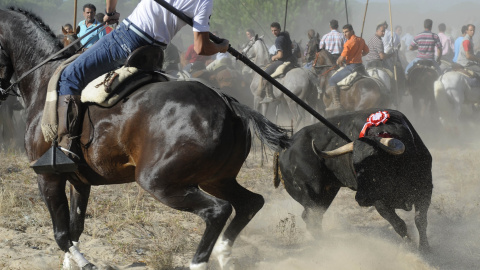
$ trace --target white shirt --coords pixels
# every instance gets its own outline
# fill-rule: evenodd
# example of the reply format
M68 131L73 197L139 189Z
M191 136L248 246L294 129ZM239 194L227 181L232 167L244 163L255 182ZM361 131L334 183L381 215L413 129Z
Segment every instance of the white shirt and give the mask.
M141 0L132 13L127 18L139 28L156 40L163 43L168 44L175 35L186 23L165 9L153 0ZM213 7L213 0L164 0L168 3L189 17L193 19L193 31L198 32L209 32L209 19L212 13Z
M385 54L389 54L393 53L392 42L392 32L386 28L384 37L382 37L382 39L384 46L384 52ZM393 38L393 43L396 50L398 50L400 43L400 39L398 35L399 34L394 33Z

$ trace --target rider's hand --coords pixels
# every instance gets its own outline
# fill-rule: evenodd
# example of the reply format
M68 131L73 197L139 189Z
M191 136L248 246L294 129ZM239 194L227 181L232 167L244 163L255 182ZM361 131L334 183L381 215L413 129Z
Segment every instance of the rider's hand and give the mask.
M227 51L229 47L229 40L225 39L223 39L222 38L221 43L216 44L218 45L218 48L219 52L223 53L227 52Z
M109 25L115 24L119 22L120 13L117 12L112 16L105 15L103 21L107 23Z

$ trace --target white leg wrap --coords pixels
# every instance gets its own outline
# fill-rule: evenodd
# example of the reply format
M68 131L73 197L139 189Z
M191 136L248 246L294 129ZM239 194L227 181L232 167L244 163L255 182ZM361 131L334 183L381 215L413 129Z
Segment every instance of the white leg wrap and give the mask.
M76 267L73 262L73 257L70 252L66 252L64 258L63 264L62 266L62 270L74 270ZM72 241L73 245L79 249L79 242Z
M190 270L207 270L207 263L201 263L199 264L190 264Z
M81 268L88 264L89 263L79 251L77 247L75 246L73 246L69 248L69 251L74 260L80 268Z
M232 246L231 241L227 240L218 240L212 252L212 254L218 261L220 265L222 270L233 270L235 269L235 265L233 259L231 258Z

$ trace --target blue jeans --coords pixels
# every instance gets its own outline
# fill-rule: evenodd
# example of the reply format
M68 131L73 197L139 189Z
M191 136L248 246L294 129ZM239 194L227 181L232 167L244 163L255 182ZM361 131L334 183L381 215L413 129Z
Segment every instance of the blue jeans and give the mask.
M416 63L421 60L425 60L426 59L416 58L410 62L407 66L405 70L405 74L408 75L408 72L415 64ZM431 61L438 74L441 74L440 66L439 65L436 61L432 60Z
M121 23L118 28L102 38L83 53L78 58L65 68L61 75L58 85L59 95L80 95L87 84L98 77L123 65L130 53L139 47L150 44L131 30Z
M355 70L363 65L362 63L359 63L355 64L350 64L348 65L344 68L333 75L329 80L329 86L336 86L338 82L339 82L355 71Z

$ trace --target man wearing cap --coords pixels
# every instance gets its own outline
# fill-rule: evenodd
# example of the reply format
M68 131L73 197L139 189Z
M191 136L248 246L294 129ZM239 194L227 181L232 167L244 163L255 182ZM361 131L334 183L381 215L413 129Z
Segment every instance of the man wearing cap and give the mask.
M80 133L82 122L83 108L80 98L81 92L87 84L96 78L123 65L130 53L141 46L150 45L165 47L175 35L186 23L152 0L141 0L132 13L113 31L102 38L63 70L58 84L59 88L58 107L58 141L61 148L71 159L78 160L78 156L71 150L72 142ZM198 1L192 0L175 0L171 5L189 17L193 17L193 34L195 51L201 55L210 55L227 51L229 44L228 40L224 40L218 45L209 40L209 23L213 8L213 0ZM111 24L118 22L120 14L116 12L117 0L106 0L106 7L104 21Z
M322 37L319 46L319 50L324 49L330 53L333 57L333 61L336 62L343 50L344 43L346 42L344 35L337 30L338 28L338 21L336 20L331 20L329 25L331 30L330 32L326 34Z
M340 56L337 60L337 65L341 66L345 60L346 65L343 69L334 74L329 80L329 86L336 88L332 91L333 95L333 102L331 106L325 110L330 111L336 111L342 108L341 107L339 96L339 89L337 83L339 82L355 71L363 71L365 74L365 69L362 63L362 56L369 54L369 49L364 40L364 39L355 35L352 25L346 24L343 28L343 34L347 40L345 44L344 43L344 48Z
M441 73L439 64L442 56L441 49L442 51L442 45L439 38L437 34L431 32L433 21L430 19L426 19L424 22L424 27L425 31L416 35L413 41L408 48L411 50L418 50L416 58L407 65L405 72L406 75L408 75L408 71L414 66L414 64L421 60L430 60L432 64L439 74ZM435 60L435 55L437 56Z

